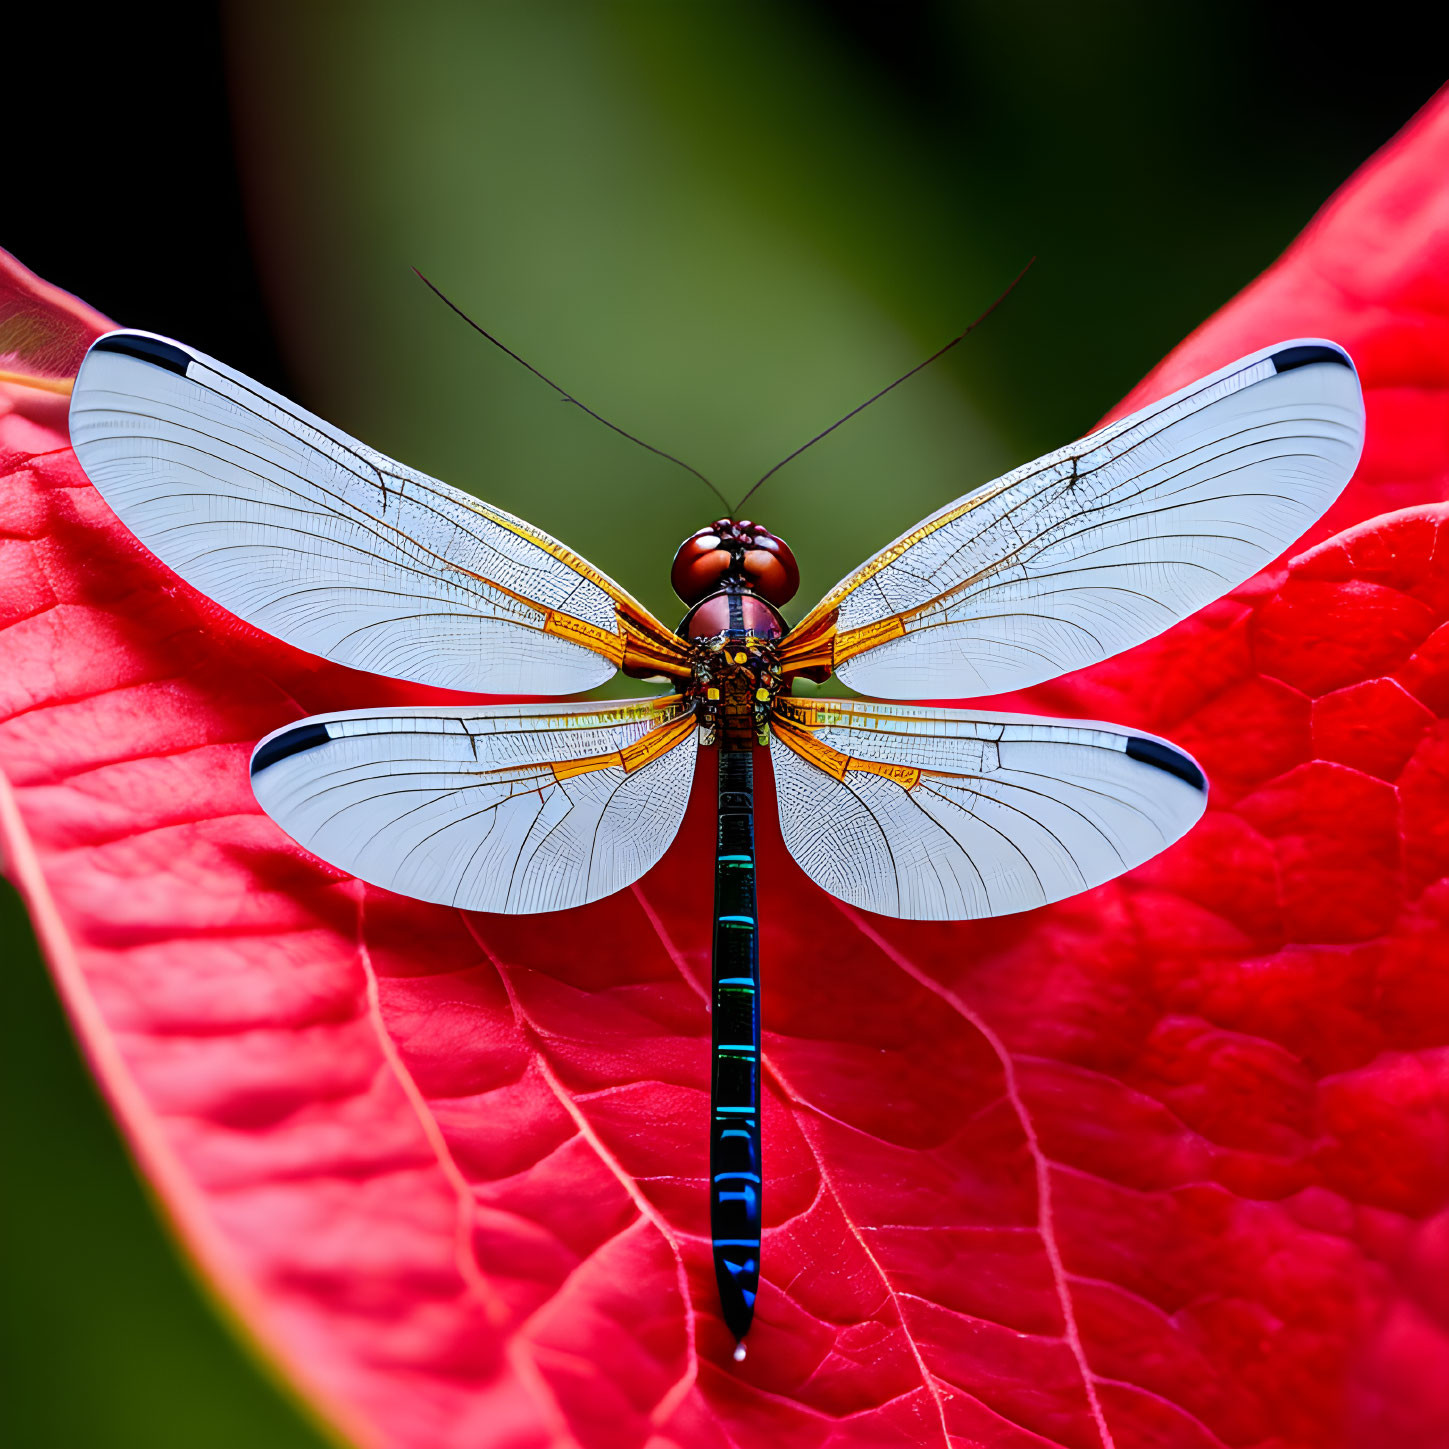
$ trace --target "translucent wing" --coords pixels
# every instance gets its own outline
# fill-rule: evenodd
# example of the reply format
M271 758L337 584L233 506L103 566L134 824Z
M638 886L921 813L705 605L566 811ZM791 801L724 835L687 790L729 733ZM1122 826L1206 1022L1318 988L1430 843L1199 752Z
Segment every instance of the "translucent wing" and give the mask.
M914 919L947 920L1006 914L1044 905L1102 883L1150 858L1185 833L1206 808L1206 782L1194 760L1165 741L1106 724L850 701L777 700L771 748L783 837L792 855L813 881L847 902L881 914Z
M87 474L128 527L171 568L226 608L274 636L345 665L434 685L487 692L567 693L606 681L626 661L643 673L688 673L676 637L608 578L539 529L375 452L235 371L176 343L140 332L112 332L93 344L79 372L71 405L72 443Z
M611 894L639 878L661 857L677 831L689 798L695 760L693 716L677 696L574 706L518 705L463 711L436 708L321 715L284 727L261 740L251 760L253 790L267 813L306 849L363 880L420 899L467 909L523 914L567 909Z
M1357 377L1348 355L1333 343L1303 340L1267 349L957 500L900 538L841 582L785 639L781 657L786 670L833 670L861 692L893 698L991 694L1028 686L1115 654L1156 634L1243 581L1297 538L1335 499L1353 473L1363 444L1363 405Z

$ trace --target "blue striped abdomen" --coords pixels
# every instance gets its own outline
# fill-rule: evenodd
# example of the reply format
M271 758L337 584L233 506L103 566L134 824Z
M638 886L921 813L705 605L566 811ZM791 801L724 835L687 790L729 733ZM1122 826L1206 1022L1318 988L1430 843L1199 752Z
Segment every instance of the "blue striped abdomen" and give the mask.
M713 1053L710 1173L713 1255L725 1323L739 1340L750 1328L759 1279L762 1199L759 1066L760 1060L759 972L753 825L753 763L751 749L732 749L722 744L719 751L719 816L717 841L712 1003Z

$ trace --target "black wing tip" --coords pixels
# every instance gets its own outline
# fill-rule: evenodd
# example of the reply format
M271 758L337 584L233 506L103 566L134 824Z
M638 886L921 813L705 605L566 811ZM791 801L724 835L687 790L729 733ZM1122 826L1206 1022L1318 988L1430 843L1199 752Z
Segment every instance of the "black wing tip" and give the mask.
M1196 763L1188 755L1161 741L1144 737L1128 737L1126 752L1129 757L1157 768L1183 781L1197 790L1205 792L1207 787L1206 777Z
M182 376L186 375L191 356L178 346L161 339L133 332L117 332L104 335L93 344L92 351L116 353L158 366Z
M1318 363L1328 363L1346 367L1352 370L1353 365L1346 352L1335 346L1324 344L1305 344L1282 349L1272 354L1271 360L1278 374Z
M259 746L252 756L250 769L252 776L281 760L328 743L331 738L325 725L320 723L304 722L272 737Z

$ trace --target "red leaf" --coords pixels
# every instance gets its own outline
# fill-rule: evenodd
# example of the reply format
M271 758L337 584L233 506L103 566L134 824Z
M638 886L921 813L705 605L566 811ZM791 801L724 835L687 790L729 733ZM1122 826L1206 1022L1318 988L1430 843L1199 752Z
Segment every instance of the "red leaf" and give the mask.
M1449 480L1449 102L1442 99L1343 191L1288 256L1143 384L1158 394L1247 350L1296 334L1335 337L1359 359L1369 405L1369 451L1321 543L1140 650L1034 693L1035 707L1129 722L1173 735L1207 765L1214 809L1182 844L1128 879L1042 912L956 927L889 922L836 905L794 869L760 801L768 1077L766 1278L747 1364L737 1369L716 1312L705 1234L709 790L702 790L678 845L635 891L555 919L466 916L361 888L300 853L258 812L246 783L245 756L260 733L306 712L438 696L317 662L245 628L164 572L116 523L63 447L52 397L19 387L1 424L1 753L5 845L93 1063L184 1240L269 1350L362 1443L391 1446L680 1445L1303 1446L1436 1446L1449 1437L1449 887L1449 507L1369 516L1443 497ZM81 339L97 322L12 271L8 296Z

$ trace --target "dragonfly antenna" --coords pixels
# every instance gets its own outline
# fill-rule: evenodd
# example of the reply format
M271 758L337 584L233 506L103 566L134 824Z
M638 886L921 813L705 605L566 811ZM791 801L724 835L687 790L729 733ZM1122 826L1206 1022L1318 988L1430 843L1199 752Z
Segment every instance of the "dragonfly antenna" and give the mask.
M728 501L716 486L703 474L679 458L651 445L607 419L572 395L511 349L469 316L448 297L417 268L411 267L415 274L439 299L471 327L496 347L550 387L568 402L618 434L652 453L680 466L708 487L728 510Z
M1003 303L1024 277L1036 260L1034 255L1012 281L983 312L960 333L924 360L867 399L795 450L762 475L730 511L730 516L735 517L755 491L774 474L809 448L959 344L990 316Z

